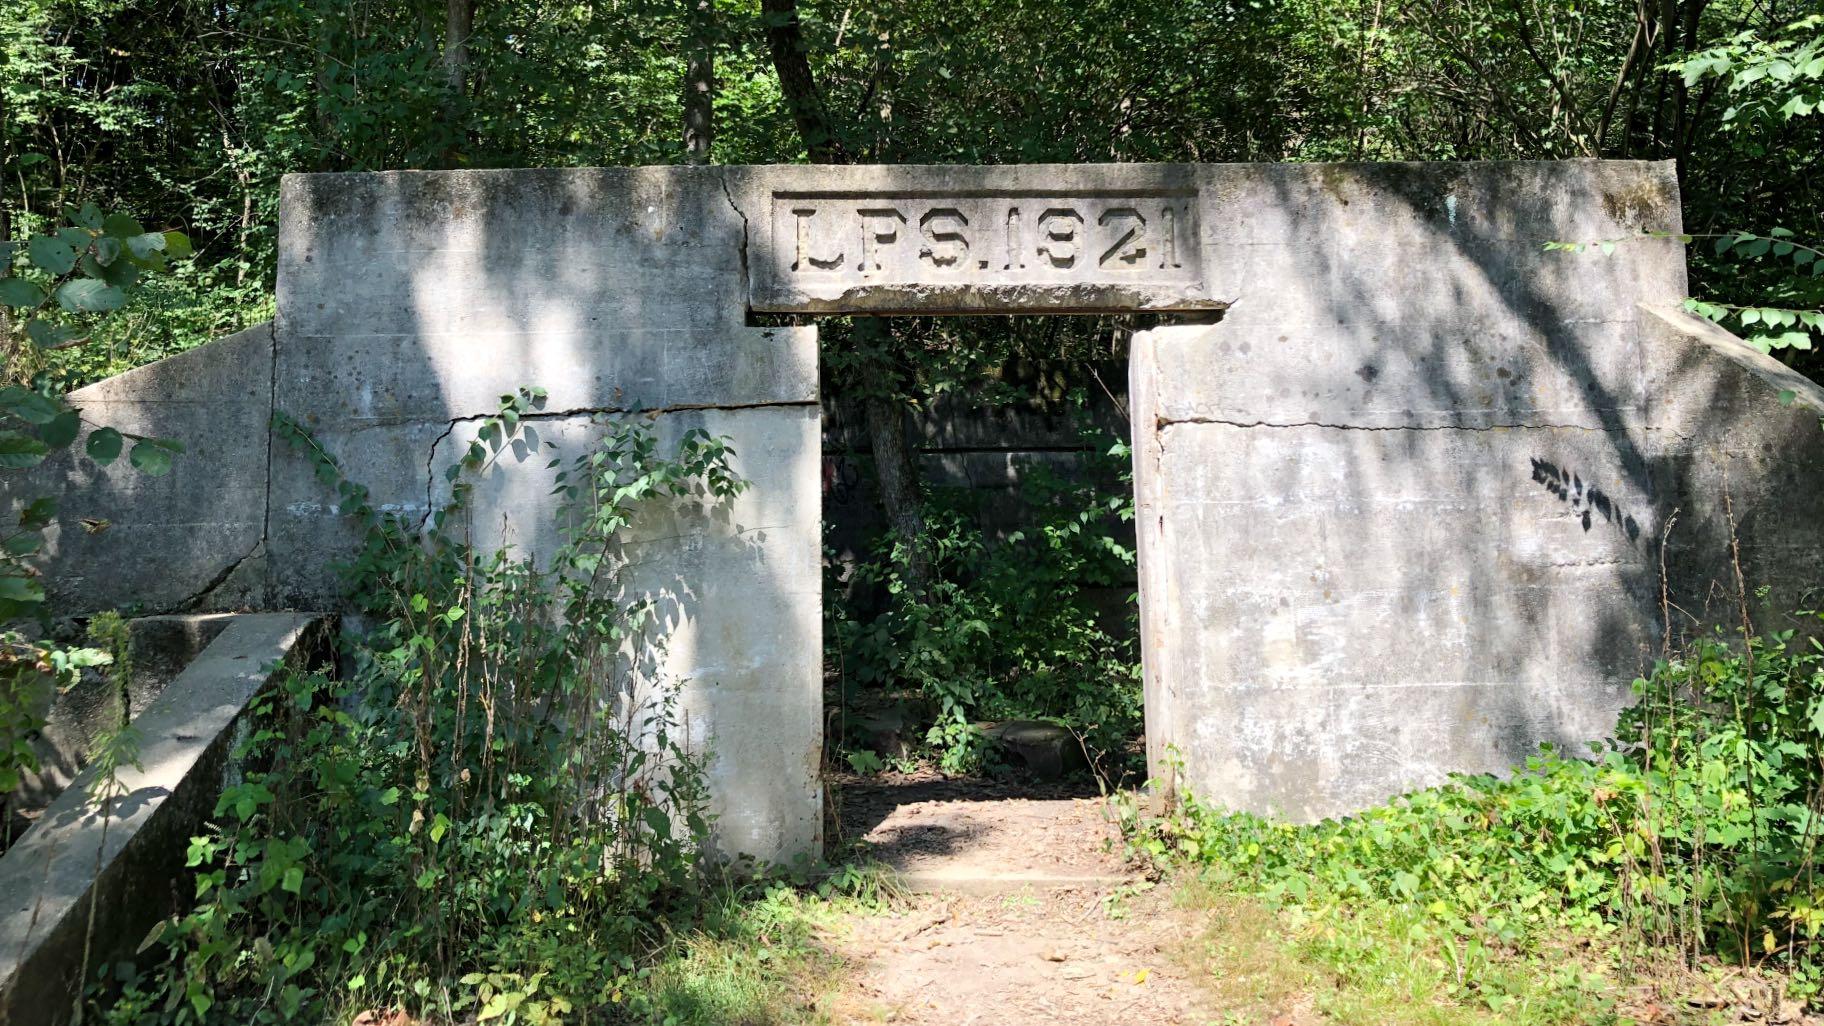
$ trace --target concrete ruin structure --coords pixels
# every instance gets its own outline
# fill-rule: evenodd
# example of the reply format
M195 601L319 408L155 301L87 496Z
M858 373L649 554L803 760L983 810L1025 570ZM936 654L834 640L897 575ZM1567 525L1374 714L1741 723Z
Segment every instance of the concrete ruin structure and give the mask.
M64 496L45 571L58 611L334 610L339 600L330 565L354 536L307 460L268 430L275 412L301 422L385 508L422 516L446 498L445 474L502 395L528 385L549 391L536 431L556 449L509 459L476 487L474 529L534 555L557 543L547 463L593 442L600 412L646 410L665 434L697 426L730 439L750 489L718 516L681 504L635 532L633 584L671 601L665 664L704 739L724 847L781 860L820 850L822 713L817 314L1153 314L1132 341L1131 378L1148 753L1158 778L1213 803L1303 819L1344 813L1455 771L1503 771L1547 741L1571 747L1603 735L1670 632L1735 620L1733 595L1765 585L1764 625L1824 576L1824 544L1802 509L1824 496L1824 391L1680 307L1687 285L1672 164L1585 161L1508 164L650 168L292 175L283 184L276 320L83 390L72 397L89 423L182 440L189 450L162 479L60 456L14 490ZM1613 253L1547 251L1548 241L1606 241ZM803 314L796 327L755 326L752 314ZM1739 589L1727 542L1734 526L1746 589Z

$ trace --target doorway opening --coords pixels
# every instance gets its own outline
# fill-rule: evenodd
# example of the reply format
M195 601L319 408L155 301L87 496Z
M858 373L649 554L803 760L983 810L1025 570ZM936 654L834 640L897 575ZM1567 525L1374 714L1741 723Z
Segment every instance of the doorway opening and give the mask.
M1051 868L1095 877L1108 869L1083 831L1105 829L1101 796L1144 778L1145 762L1127 372L1129 339L1152 317L1050 316L819 318L823 413L825 838L830 855L861 849L915 879L924 871L995 873L1032 868L1034 837L1058 836L1057 850L1084 864Z

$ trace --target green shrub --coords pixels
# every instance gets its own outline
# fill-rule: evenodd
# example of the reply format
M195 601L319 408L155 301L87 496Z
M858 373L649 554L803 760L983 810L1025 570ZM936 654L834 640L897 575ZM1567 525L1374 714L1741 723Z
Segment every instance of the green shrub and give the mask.
M1065 478L1036 463L1022 473L1021 505L1029 526L998 540L989 538L970 509L975 498L965 489L934 490L924 509L932 580L924 596L907 601L904 543L887 533L874 557L855 566L848 581L852 593L884 592L889 600L881 612L868 617L839 601L830 603L832 662L863 689L909 688L922 695L935 713L925 738L947 771L973 770L982 756L982 742L972 723L985 719L1046 719L1071 727L1098 753L1117 752L1140 733L1141 699L1138 646L1131 599L1117 623L1094 602L1094 588L1131 587L1135 553L1121 538L1120 524L1132 521L1131 470L1126 445L1088 434L1095 457L1083 474Z
M616 539L641 508L657 502L720 503L739 491L722 442L693 430L668 454L641 421L604 422L604 440L560 472L563 541L542 567L506 552L479 553L445 531L468 493L457 480L456 505L433 518L428 536L393 514L381 514L296 425L280 420L280 433L312 452L343 509L367 524L366 540L348 572L352 599L374 625L348 652L355 671L344 680L296 672L256 700L239 754L250 768L219 797L213 827L190 844L197 905L147 938L152 960L113 1007L113 1022L266 1023L325 1020L358 1008L402 1008L415 1015L544 1023L625 1005L646 975L637 960L665 937L668 921L691 916L700 888L698 859L707 828L699 763L675 731L669 688L639 689L659 637L654 602L620 593ZM458 468L479 474L526 436L516 434L541 397L529 392L506 399Z
M1509 777L1460 776L1345 819L1300 826L1218 809L1192 796L1168 819L1148 821L1128 808L1129 843L1152 858L1198 866L1214 883L1288 905L1324 907L1342 914L1365 908L1390 909L1465 943L1525 951L1558 931L1601 934L1687 959L1704 954L1785 971L1798 996L1818 993L1824 890L1815 874L1824 762L1824 649L1789 630L1732 646L1721 635L1705 638L1635 683L1636 703L1622 717L1615 737L1594 745L1589 760L1546 749Z

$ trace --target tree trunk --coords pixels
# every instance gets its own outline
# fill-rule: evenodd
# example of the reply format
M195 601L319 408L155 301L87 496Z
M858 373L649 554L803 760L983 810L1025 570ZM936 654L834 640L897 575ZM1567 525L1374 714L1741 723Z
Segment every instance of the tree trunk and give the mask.
M786 104L811 162L828 164L847 163L846 157L836 140L823 100L809 63L795 0L761 0L762 18L771 56Z
M15 351L15 325L11 309L0 305L0 374L8 384L13 383L13 367ZM0 243L10 242L12 237L10 211L4 203L0 203ZM4 265L0 265L0 278L12 276L10 258Z
M446 88L451 95L459 95L465 90L467 70L469 62L468 42L472 34L475 10L475 0L447 0L446 13L445 42L443 54L443 63Z
M714 63L715 45L713 0L685 0L690 6L690 54L686 68L683 91L684 134L683 138L686 163L694 165L710 164L713 137Z
M461 148L466 135L462 121L463 101L467 87L470 62L468 44L473 32L476 0L446 0L445 40L442 58L445 90L444 113L449 138L443 157L446 166L454 166L461 162Z
M9 384L12 378L14 335L15 328L13 315L10 308L0 305L0 369ZM0 197L0 244L10 244L12 240L12 220L11 203ZM12 163L11 146L0 136L0 174ZM11 276L11 253L8 249L5 261L0 261L0 278ZM8 114L5 91L0 89L0 123L4 123Z
M908 601L918 601L927 594L932 578L927 530L922 514L922 500L917 453L907 445L905 405L886 392L872 390L861 399L884 514L904 553L902 572ZM858 334L873 333L890 337L888 324L880 318L858 318L855 329Z
M878 30L874 73L876 84L876 123L874 127L873 160L877 162L890 161L891 136L895 90L893 50L890 30Z
M921 510L921 492L916 455L907 448L904 404L894 400L890 384L899 378L891 360L891 329L885 319L864 317L855 319L855 341L867 364L856 376L866 387L861 404L875 464L884 514L907 553L903 570L910 600L926 594L931 580L926 529ZM812 163L846 164L849 157L838 143L807 57L795 0L761 0L766 35L783 96ZM881 107L882 117L890 116L890 107Z

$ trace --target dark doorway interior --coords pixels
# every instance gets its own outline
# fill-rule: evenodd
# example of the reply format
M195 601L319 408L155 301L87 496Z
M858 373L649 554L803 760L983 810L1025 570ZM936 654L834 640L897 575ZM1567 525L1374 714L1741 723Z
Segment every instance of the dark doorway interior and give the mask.
M865 842L879 855L945 855L957 844L992 844L984 824L1011 816L1004 808L968 810L966 803L1082 800L1139 778L1144 762L1125 360L1134 317L1031 317L820 319L823 378L823 486L825 554L825 730L830 849ZM1034 807L1023 811L1065 831L1075 812Z

